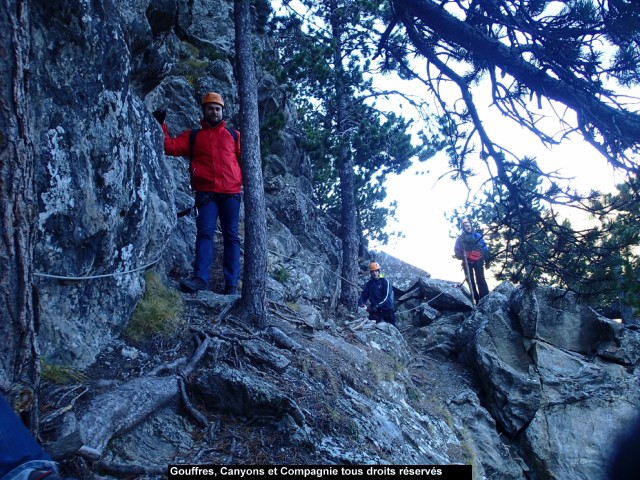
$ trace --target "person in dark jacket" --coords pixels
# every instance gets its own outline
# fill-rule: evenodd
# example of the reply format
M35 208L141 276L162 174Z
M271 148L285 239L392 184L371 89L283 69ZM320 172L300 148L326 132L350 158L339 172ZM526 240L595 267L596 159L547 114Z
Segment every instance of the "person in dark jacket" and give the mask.
M371 279L366 283L358 301L358 306L363 309L368 301L370 305L367 309L369 313L369 318L379 322L383 321L395 325L396 320L394 310L394 299L392 286L388 280L381 275L380 266L377 262L371 262L369 268Z
M225 294L237 294L237 289L240 270L240 242L238 228L241 199L242 177L240 165L240 135L238 131L228 129L223 118L224 100L220 94L211 92L204 95L201 102L203 118L200 123L201 128L197 131L187 130L175 138L171 138L165 123L166 111L158 110L154 112L154 117L160 122L164 135L164 150L167 155L190 157L191 187L195 191L196 237L194 269L192 276L179 283L182 289L191 293L209 288L209 274L214 254L214 243L217 220L220 219L223 241L223 271L225 283Z
M476 304L485 296L490 292L484 275L484 261L488 260L489 254L487 246L483 238L481 233L473 231L469 218L464 218L461 225L463 232L456 240L454 248L455 257L462 260L464 270L474 297Z
M640 416L638 416L621 429L614 441L612 452L609 456L606 468L605 480L634 480L638 478L637 457L640 446Z
M44 450L27 429L4 396L0 393L0 480L59 480L58 473L58 466Z

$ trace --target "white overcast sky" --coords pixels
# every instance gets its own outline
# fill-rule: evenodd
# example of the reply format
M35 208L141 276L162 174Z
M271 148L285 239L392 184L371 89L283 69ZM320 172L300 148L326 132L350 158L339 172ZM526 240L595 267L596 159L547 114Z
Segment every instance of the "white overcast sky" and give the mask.
M388 201L397 201L398 205L396 213L398 223L390 226L390 231L401 230L405 237L386 246L370 245L372 249L382 250L400 259L425 270L435 278L454 281L462 281L464 275L459 261L453 258L453 236L458 235L458 230L446 221L446 215L463 206L467 193L465 186L445 178L437 182L438 178L448 171L446 156L442 153L424 163L416 162L411 168L400 175L391 175L386 182ZM585 193L591 189L610 190L620 181L601 155L575 134L571 141L566 141L550 150L543 146L538 139L517 124L494 112L490 114L490 98L481 92L489 91L481 85L473 92L476 105L484 116L484 126L496 140L521 158L526 155L536 157L543 171L560 170L564 176L573 177L572 186ZM417 81L405 82L394 76L384 77L377 76L374 84L385 90L400 90L404 93L423 99L427 96L426 87ZM399 97L390 97L386 102L378 100L380 106L415 119L417 129L422 127L415 112ZM488 174L478 167L478 186ZM297 12L304 12L305 8L295 1ZM277 9L279 2L275 0L271 4ZM560 8L563 4L559 4L550 8ZM548 132L556 133L560 127ZM489 275L488 280L495 286ZM424 67L416 71L426 71Z
M427 271L435 278L461 282L464 276L460 262L453 257L453 237L460 232L445 219L456 208L461 208L467 196L466 187L460 182L453 182L447 177L437 180L449 170L445 153L441 153L426 162L422 163L416 161L410 169L400 175L391 175L386 183L389 202L394 200L398 202L396 215L398 223L389 230L401 230L406 236L386 246L373 245L373 248L380 250ZM542 145L533 135L511 121L494 115L486 117L492 120L492 129L499 140L516 154L535 156L544 171L558 170L565 176L573 178L571 185L581 192L587 192L592 189L610 191L619 180L603 157L577 135L550 150ZM486 177L478 160L478 185ZM579 221L572 216L572 222Z

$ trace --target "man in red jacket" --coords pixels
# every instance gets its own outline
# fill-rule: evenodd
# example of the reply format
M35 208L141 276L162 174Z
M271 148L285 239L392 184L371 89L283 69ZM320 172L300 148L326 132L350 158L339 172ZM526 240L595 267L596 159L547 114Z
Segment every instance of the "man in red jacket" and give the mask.
M213 258L215 232L219 216L223 238L223 270L225 282L225 294L236 295L240 270L240 242L238 231L241 198L242 176L240 165L240 135L238 131L228 129L223 118L224 100L220 94L211 92L204 95L201 102L203 118L200 122L201 128L197 130L186 130L174 139L170 137L165 123L166 111L158 110L152 114L160 123L164 133L164 150L167 155L190 157L191 186L195 193L196 224L197 230L193 276L180 282L181 289L191 293L209 288L209 273Z

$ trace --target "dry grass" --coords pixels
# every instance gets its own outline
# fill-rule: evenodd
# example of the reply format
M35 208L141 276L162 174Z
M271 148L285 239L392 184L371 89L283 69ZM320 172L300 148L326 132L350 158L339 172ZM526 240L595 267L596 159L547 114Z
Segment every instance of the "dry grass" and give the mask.
M168 289L162 282L157 274L149 271L145 277L146 285L145 292L135 309L124 333L127 339L138 342L148 336L159 335L167 336L174 333L181 322L183 307L182 299L178 292Z

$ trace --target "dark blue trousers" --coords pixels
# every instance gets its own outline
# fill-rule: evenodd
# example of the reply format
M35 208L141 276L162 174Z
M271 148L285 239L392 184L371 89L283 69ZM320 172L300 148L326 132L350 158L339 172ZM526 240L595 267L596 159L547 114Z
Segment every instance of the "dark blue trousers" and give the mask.
M217 222L219 217L223 238L223 271L225 282L225 287L237 287L240 270L240 242L238 229L241 199L240 194L219 194L208 192L196 192L195 204L198 205L198 215L196 219L197 230L195 251L194 276L201 278L209 286L210 270L214 255L214 244Z
M467 261L469 269L471 288L470 288L474 297L476 304L485 296L489 293L488 285L484 275L484 267L483 260L481 259L477 261ZM463 269L465 264L463 260Z
M34 469L51 470L57 473L57 467L51 458L36 441L3 396L0 394L0 480L20 480L28 478Z

